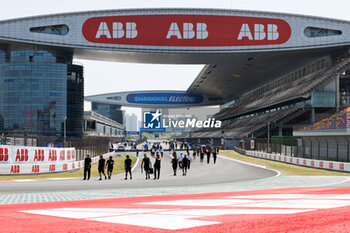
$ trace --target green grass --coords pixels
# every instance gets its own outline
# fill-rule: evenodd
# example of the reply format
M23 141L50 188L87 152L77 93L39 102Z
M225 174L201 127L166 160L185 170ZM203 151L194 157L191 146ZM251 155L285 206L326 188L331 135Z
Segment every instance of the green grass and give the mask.
M0 180L9 180L28 179L34 179L55 178L64 178L79 177L83 177L83 169L82 169L74 171L58 173L46 174L31 175L7 176L0 176ZM119 174L125 172L124 167L124 162L126 155L121 156L123 157L117 158L113 158L115 162L113 171L113 175ZM94 164L91 168L91 177L95 177L99 176L98 171L98 164ZM133 162L132 165L134 165L137 160L138 159L134 156L130 156ZM105 170L107 176L107 169L106 171Z
M269 160L242 155L234 151L221 151L220 154L221 155L239 160L259 165L263 165L268 167L268 168L280 171L284 173L285 175L290 176L350 176L350 173L338 172L319 169L309 168L301 166L292 165L280 162L277 162Z

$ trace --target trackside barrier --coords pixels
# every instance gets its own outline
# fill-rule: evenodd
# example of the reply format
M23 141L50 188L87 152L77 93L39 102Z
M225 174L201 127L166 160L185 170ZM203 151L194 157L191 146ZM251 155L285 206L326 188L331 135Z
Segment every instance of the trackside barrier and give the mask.
M38 147L14 146L0 146L0 164L39 164L54 163L71 162L76 161L76 153L75 148L60 148Z
M343 162L339 162L320 160L302 158L286 156L280 154L276 154L263 152L256 151L242 150L241 149L238 151L244 152L246 155L255 157L260 158L287 163L291 164L304 166L308 167L325 169L330 170L337 171L350 172L350 163Z
M84 160L75 161L75 148L54 148L32 147L3 146L0 147L0 148L0 175L28 174L32 174L49 173L70 171L80 169L84 167ZM110 156L114 156L117 154L115 152L111 152L103 155L104 158L108 158ZM98 156L91 158L93 164L98 162L99 158ZM20 159L17 159L19 155ZM59 155L56 157L54 156Z

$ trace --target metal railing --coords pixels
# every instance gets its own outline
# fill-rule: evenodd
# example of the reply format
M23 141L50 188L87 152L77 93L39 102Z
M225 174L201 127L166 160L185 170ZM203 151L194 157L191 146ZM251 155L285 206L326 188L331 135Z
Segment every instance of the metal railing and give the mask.
M350 162L350 136L331 136L327 137L323 136L324 137L307 137L303 138L291 137L271 138L269 142L266 138L251 139L247 139L241 140L240 148L246 150L253 150L279 154L288 156L312 159L333 161Z

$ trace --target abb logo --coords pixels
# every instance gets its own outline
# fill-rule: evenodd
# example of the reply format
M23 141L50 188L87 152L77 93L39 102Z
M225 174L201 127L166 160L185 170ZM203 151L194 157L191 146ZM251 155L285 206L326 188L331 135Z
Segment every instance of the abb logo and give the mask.
M56 171L55 166L55 164L53 164L49 166L49 172L55 172Z
M16 157L15 161L19 161L23 162L24 161L28 161L29 158L28 153L28 149L17 149Z
M267 27L263 24L255 24L250 26L248 23L244 23L246 24L242 24L237 40L241 40L245 39L252 40L266 40L264 39L271 41L279 39L279 37L278 26L274 24L267 24Z
M72 163L72 169L75 169L75 163Z
M68 150L67 153L67 160L70 160L71 158L71 151Z
M49 150L49 156L48 161L57 161L57 151L55 150Z
M10 174L19 174L20 172L20 165L12 165L11 168Z
M113 38L116 39L123 38L123 37L131 39L136 38L138 34L138 32L136 28L136 23L132 22L126 22L126 27L124 31L124 24L120 22L113 22L112 25L112 31L110 31L110 30L107 23L105 22L101 22L96 34L96 39L101 38L101 36L104 36L109 39Z
M39 173L40 171L40 166L38 165L32 165L32 173Z
M40 162L45 160L44 150L35 150L34 162L35 161L40 161Z
M0 161L8 161L9 157L8 149L6 148L0 148Z
M65 151L61 150L63 151L60 151L60 158L61 162L63 160L65 160Z
M63 170L66 171L68 170L68 165L67 164L63 164Z
M194 39L192 38L200 39L204 39L208 38L209 34L207 30L207 25L204 23L198 23L196 24L196 28L194 31L194 25L191 23L183 23L183 27L182 34L176 22L172 22L169 29L167 34L166 39L170 39L173 35L174 36L178 39Z
M281 19L262 17L252 17L213 15L178 15L165 14L163 15L139 15L117 16L95 17L86 20L83 26L82 31L84 38L92 43L144 46L171 46L194 47L241 46L274 45L280 45L288 41L291 36L291 27L287 22Z

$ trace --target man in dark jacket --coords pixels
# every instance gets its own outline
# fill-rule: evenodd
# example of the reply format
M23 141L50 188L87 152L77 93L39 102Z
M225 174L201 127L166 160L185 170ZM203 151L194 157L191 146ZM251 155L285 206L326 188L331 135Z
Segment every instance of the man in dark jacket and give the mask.
M176 156L176 152L174 152L173 155L173 157L171 161L172 165L172 166L174 173L173 175L176 176L176 173L178 165L178 160Z
M124 162L125 172L125 180L127 180L127 178L128 172L130 175L130 179L132 179L132 171L131 173L132 167L132 161L129 156L130 155L126 155L126 158Z
M86 176L87 176L87 180L91 179L90 178L91 170L91 165L92 161L89 155L86 155L86 157L84 161L84 179L82 180L86 180Z
M147 154L144 154L144 158L142 160L141 165L141 169L144 169L146 177L146 179L150 179L150 174L149 174L151 166L152 166L150 159L150 158L147 157Z
M159 152L156 156L155 161L153 166L154 170L154 179L159 179L160 175L161 162L161 158L159 154Z
M98 170L100 178L99 180L102 180L102 173L104 176L106 180L107 178L107 177L105 173L105 168L106 164L105 163L105 158L104 160L103 155L100 155L100 158L98 164Z
M112 174L114 165L114 161L112 155L111 157L110 155L109 160L107 160L107 171L108 179L111 179Z

